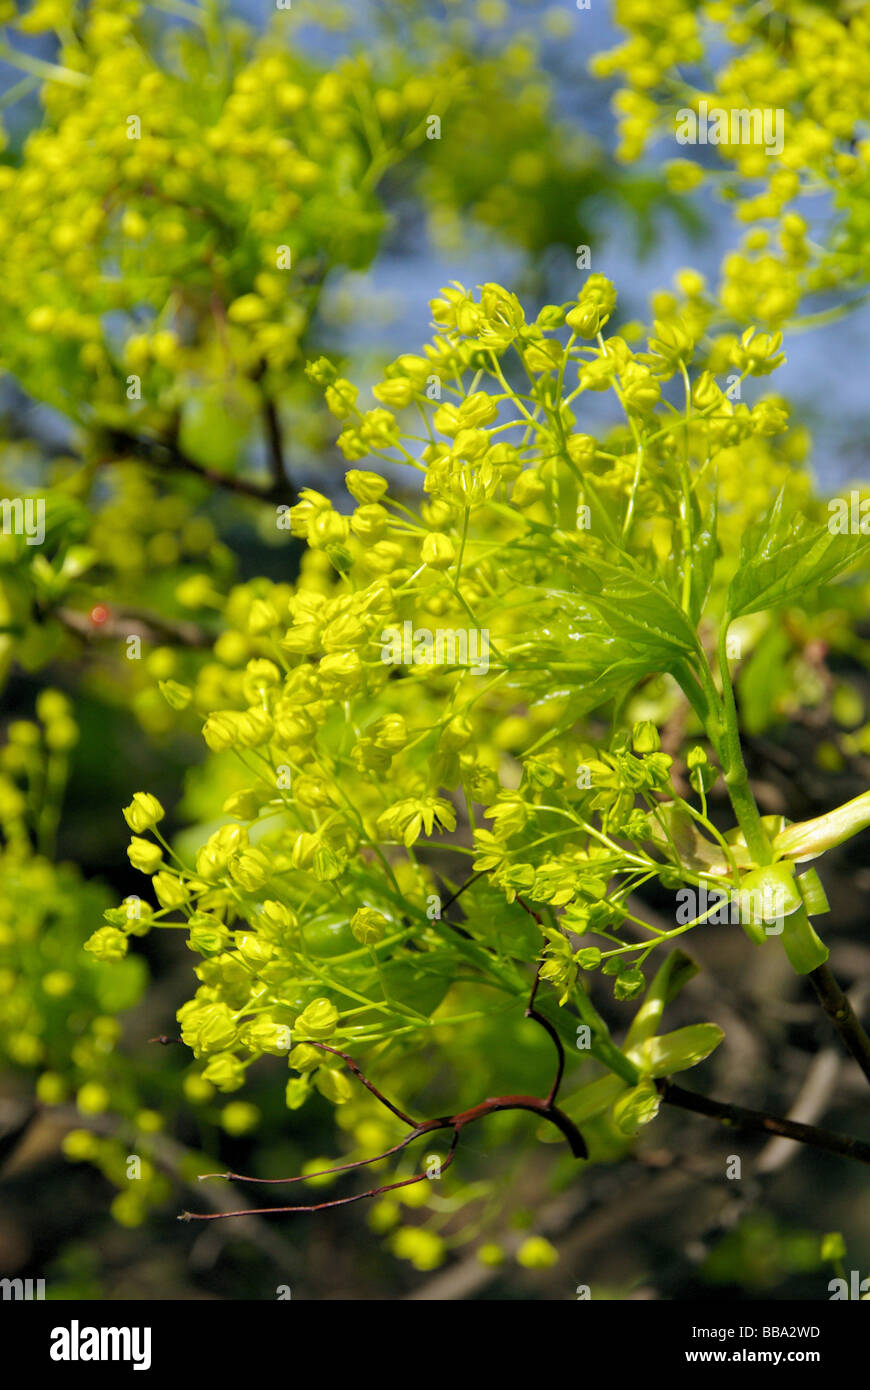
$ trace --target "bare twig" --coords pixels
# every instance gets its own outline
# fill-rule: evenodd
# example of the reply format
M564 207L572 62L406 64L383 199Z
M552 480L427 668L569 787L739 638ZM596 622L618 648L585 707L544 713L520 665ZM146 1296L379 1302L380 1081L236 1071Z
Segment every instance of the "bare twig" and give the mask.
M866 1078L870 1082L870 1039L861 1024L848 998L841 988L828 965L824 964L809 973L808 978L825 1013L833 1024L845 1046L857 1062Z
M510 1110L528 1111L553 1124L567 1139L574 1158L587 1158L588 1152L583 1138L573 1121L554 1104L566 1063L561 1041L552 1025L535 1010L534 1003L540 979L540 967L535 976L526 1016L539 1023L553 1040L557 1054L557 1066L554 1080L547 1096L507 1095L488 1099L469 1109L452 1115L416 1122L386 1098L348 1055L324 1043L312 1041L309 1045L340 1057L361 1083L395 1116L410 1127L410 1132L397 1144L381 1153L325 1170L321 1173L296 1176L285 1179L257 1179L233 1173L222 1175L231 1180L248 1182L279 1183L295 1183L313 1177L332 1175L356 1170L398 1152L420 1137L443 1130L451 1131L452 1136L448 1152L440 1167L441 1173L452 1162L463 1128L489 1115ZM182 1212L180 1220L219 1220L229 1216L297 1212L314 1212L346 1205L427 1180L427 1172L420 1173L349 1196L312 1204L201 1213Z
M662 1077L655 1083L664 1102L719 1121L724 1124L770 1136L786 1138L842 1157L846 1157L870 1165L870 1144L852 1137L726 1102L721 1102L684 1089Z

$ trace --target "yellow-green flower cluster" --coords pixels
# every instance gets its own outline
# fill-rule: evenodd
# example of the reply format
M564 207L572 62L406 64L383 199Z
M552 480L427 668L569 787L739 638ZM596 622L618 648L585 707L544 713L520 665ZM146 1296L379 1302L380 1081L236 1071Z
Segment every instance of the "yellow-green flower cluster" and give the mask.
M592 72L605 79L618 75L623 84L612 99L621 130L620 158L635 161L654 140L675 141L675 131L686 113L727 113L728 135L715 145L716 164L700 155L698 145L674 145L675 158L666 166L671 189L682 194L711 179L724 191L739 222L749 225L741 247L727 254L722 267L721 310L734 321L779 325L793 316L805 295L866 284L866 264L862 252L867 216L868 161L866 72L870 53L870 8L866 5L779 0L773 14L749 9L733 0L714 0L700 7L691 0L620 0L615 17L627 36L618 47L593 59ZM779 119L781 137L734 138L731 112ZM818 215L831 223L824 235L812 234L797 201L820 195L826 200ZM686 74L706 59L712 71L709 90L694 87Z
M351 510L309 487L290 511L290 532L308 543L295 584L256 580L230 590L223 631L190 688L164 682L163 693L181 721L198 719L225 794L223 823L182 854L161 841L156 799L138 792L127 811L131 863L152 877L157 904L148 924L178 927L199 959L197 994L181 1011L183 1036L220 1090L235 1090L257 1057L286 1055L292 1071L287 1104L301 1105L312 1086L344 1103L333 1059L312 1045L327 1038L339 1048L416 1032L444 1004L451 976L441 972L440 882L457 882L466 855L508 912L517 900L572 914L577 929L614 933L638 873L656 874L657 833L647 813L662 795L674 798L667 758L642 722L632 743L596 750L566 733L535 746L561 715L593 707L649 671L651 649L598 628L575 592L607 559L614 536L637 565L667 576L695 620L708 596L687 585L694 553L679 514L689 474L697 479L696 506L708 508L717 469L726 481L720 497L722 535L734 538L723 557L704 559L715 595L734 571L738 536L789 472L789 458L776 452L788 415L775 399L733 400L708 363L737 380L765 377L783 361L780 336L747 331L739 338L710 338L702 284L685 272L674 296L659 296L648 339L609 332L617 291L603 276L591 277L574 304L550 305L530 322L516 296L500 285L449 286L432 302L435 338L419 353L388 365L369 411L324 358L308 366L341 421ZM562 992L575 986L579 965L560 933L532 927L524 951L545 953L545 974ZM614 423L603 440L583 430L586 391L610 394ZM419 496L394 499L380 468L404 463L423 480ZM629 999L644 983L629 953L616 948L616 997ZM613 835L627 836L639 846L625 862ZM456 833L474 826L474 850ZM623 887L607 889L622 864ZM455 867L437 868L447 850Z

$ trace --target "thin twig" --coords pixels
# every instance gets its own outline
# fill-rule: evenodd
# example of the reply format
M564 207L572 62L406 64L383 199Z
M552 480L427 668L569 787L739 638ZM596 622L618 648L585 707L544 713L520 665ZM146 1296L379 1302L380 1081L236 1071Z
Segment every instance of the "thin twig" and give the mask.
M312 1041L309 1045L340 1057L359 1081L393 1114L410 1128L410 1133L394 1146L378 1154L325 1170L321 1173L297 1176L286 1179L257 1179L233 1173L222 1175L231 1180L268 1183L293 1183L313 1177L345 1173L371 1164L398 1152L420 1137L443 1130L452 1131L452 1138L446 1158L440 1165L441 1173L452 1162L463 1128L489 1115L510 1110L520 1110L532 1113L553 1124L566 1138L575 1158L589 1157L585 1142L573 1121L554 1104L563 1073L565 1061L562 1043L552 1025L535 1010L534 1004L540 980L540 966L533 984L526 1015L539 1023L553 1040L557 1051L557 1069L548 1096L507 1095L488 1099L462 1112L418 1122L413 1120L385 1097L348 1055L324 1043ZM346 1197L327 1200L320 1203L205 1213L182 1212L178 1220L219 1220L231 1216L293 1212L310 1213L342 1206L370 1198L426 1180L429 1173L420 1173Z

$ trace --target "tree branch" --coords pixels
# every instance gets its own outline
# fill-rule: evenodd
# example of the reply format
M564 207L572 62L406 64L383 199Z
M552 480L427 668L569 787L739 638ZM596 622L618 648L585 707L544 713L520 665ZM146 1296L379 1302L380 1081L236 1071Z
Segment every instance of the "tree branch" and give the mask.
M585 1141L573 1121L554 1104L564 1069L564 1051L555 1029L533 1008L540 978L540 966L536 973L526 1014L540 1024L553 1040L557 1051L557 1068L555 1078L547 1096L507 1095L488 1099L471 1108L453 1115L416 1122L390 1102L368 1079L352 1058L323 1042L311 1041L308 1045L340 1057L361 1083L388 1109L410 1129L409 1133L394 1146L379 1154L328 1169L318 1174L304 1174L285 1179L257 1179L233 1173L219 1175L235 1181L273 1183L295 1183L310 1178L354 1171L398 1152L420 1137L443 1130L452 1131L452 1137L446 1158L440 1165L440 1173L452 1162L463 1128L489 1115L510 1110L528 1111L553 1124L566 1138L575 1159L589 1157ZM327 1200L320 1203L205 1213L182 1212L178 1219L183 1221L200 1220L212 1221L242 1215L300 1212L310 1213L346 1205L427 1180L428 1172L420 1172L409 1177L346 1197Z
M268 456L272 481L272 489L276 492L289 490L295 498L294 490L287 477L284 462L283 440L280 419L274 401L263 393L263 413L268 450Z
M114 430L105 435L106 449L100 461L119 463L130 461L137 461L162 470L180 471L196 477L209 484L243 496L266 502L292 504L295 500L295 493L281 466L280 477L276 475L273 464L273 481L268 488L244 478L230 475L198 463L185 454L176 444L134 435L126 431Z
M86 641L101 638L124 638L138 636L147 642L157 644L172 642L191 647L206 648L213 644L213 637L195 623L182 620L175 621L126 609L107 611L106 616L98 623L88 613L66 608L52 610L52 615L68 630Z
M870 1144L852 1137L726 1102L721 1102L684 1089L661 1077L655 1084L665 1103L717 1120L721 1123L761 1134L789 1139L842 1157L846 1157L870 1165Z
M865 1077L870 1081L870 1041L848 998L841 988L828 965L824 964L809 973L808 978L825 1013L833 1024L845 1046L860 1067Z

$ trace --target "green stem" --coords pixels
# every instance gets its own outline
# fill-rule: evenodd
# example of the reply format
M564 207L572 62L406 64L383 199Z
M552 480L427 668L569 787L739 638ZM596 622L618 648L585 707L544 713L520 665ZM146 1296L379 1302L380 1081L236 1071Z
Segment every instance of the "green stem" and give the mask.
M725 781L731 803L749 849L758 865L771 863L771 850L751 788L741 746L737 711L727 658L727 637L731 615L726 615L720 630L718 653L723 692L722 705L724 725L720 756L723 762Z
M86 74L44 61L34 56L17 51L11 45L0 41L0 59L41 80L59 82L67 85L81 87L87 86L90 79Z

